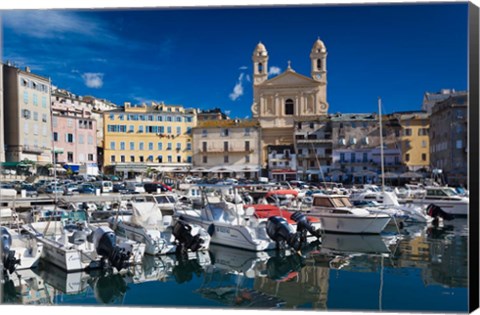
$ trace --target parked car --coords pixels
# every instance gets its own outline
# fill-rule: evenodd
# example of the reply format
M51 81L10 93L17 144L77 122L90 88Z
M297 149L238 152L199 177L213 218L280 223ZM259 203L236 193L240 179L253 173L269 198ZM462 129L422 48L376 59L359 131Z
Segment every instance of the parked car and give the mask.
M144 183L144 188L146 193L156 193L158 189L160 189L162 193L163 192L171 191L172 189L171 187L167 185L160 182L147 182L149 183Z
M64 191L64 195L70 195L77 194L79 193L78 189L78 185L73 183L70 183L63 186Z
M62 186L58 185L49 185L45 187L44 193L49 194L63 194L64 190L63 190Z
M96 189L98 188L94 185L89 183L85 183L78 186L78 192L81 194L96 194Z
M130 182L126 182L126 188L129 192L140 193L145 193L144 183L131 181Z
M31 184L22 184L17 188L17 192L20 193L21 193L22 190L25 190L26 192L26 196L29 197L38 197L38 193L36 188Z

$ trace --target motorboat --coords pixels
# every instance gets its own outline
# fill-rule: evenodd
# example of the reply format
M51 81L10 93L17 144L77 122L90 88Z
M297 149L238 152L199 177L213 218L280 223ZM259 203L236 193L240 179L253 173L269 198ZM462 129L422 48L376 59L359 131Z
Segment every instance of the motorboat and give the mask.
M402 205L399 202L394 192L382 191L377 192L366 192L359 194L352 201L353 205L361 207L366 209L373 213L384 213L393 216L391 222L402 226L406 223L428 223L433 221L433 218L426 213L425 208L411 203Z
M425 194L422 196L418 196L410 201L414 204L425 206L434 205L440 208L444 212L450 215L455 216L468 216L469 201L469 197L458 195L454 188L450 187L440 186L426 186L425 189Z
M51 221L35 222L23 225L22 229L37 241L43 244L42 259L67 271L77 271L91 269L113 267L120 270L134 264L140 263L146 247L143 244L131 241L117 241L116 235L111 229L106 226L101 226L97 227L89 224L87 220L87 215L85 211L70 211L63 213L60 221Z
M223 245L254 251L262 251L286 246L290 246L299 250L304 242L303 234L306 229L310 233L315 230L311 225L303 214L299 213L295 218L297 222L301 220L300 229L297 225L297 232L292 228L284 218L277 216L273 216L265 220L260 219L255 216L255 209L252 207L244 207L244 203L237 191L236 187L233 187L234 194L225 195L221 192L232 188L232 186L218 185L199 185L202 197L202 203L200 207L196 208L191 206L177 207L175 211L179 217L189 223L201 226L206 229L211 236L211 243Z
M11 275L14 271L28 269L37 266L43 251L43 244L40 243L32 237L28 235L23 235L16 230L1 226L0 229L1 233L2 259L2 264L4 268L4 272L9 272Z
M319 217L323 231L342 233L365 234L376 234L381 233L390 221L392 216L380 213L372 213L365 209L354 207L346 196L340 195L313 194L313 204L311 210L307 212L309 216Z
M118 236L131 240L145 244L145 253L151 255L160 255L174 253L178 250L195 251L208 250L211 238L205 229L198 225L186 223L182 220L178 220L174 218L170 210L161 210L157 205L157 201L156 196L142 196L131 201L132 215L114 215L108 219L109 226Z

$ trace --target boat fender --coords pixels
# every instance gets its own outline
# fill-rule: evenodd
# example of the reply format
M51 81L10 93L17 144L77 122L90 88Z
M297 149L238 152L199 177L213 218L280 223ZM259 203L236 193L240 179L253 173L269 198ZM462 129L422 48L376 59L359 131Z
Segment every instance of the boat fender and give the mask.
M211 224L210 224L207 230L207 231L210 236L214 236L213 235L215 231L215 227L213 223Z

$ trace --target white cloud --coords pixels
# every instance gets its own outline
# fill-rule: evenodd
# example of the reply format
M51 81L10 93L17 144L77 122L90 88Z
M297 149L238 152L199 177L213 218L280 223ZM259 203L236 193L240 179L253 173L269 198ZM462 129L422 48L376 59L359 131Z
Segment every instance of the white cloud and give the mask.
M101 88L103 85L103 78L104 74L102 73L85 73L81 75L84 80L85 85L90 88Z
M241 70L246 70L249 68L246 66L242 66L238 69Z
M281 68L275 66L271 66L269 69L268 74L269 76L273 75L277 75L281 73Z
M239 77L237 82L234 87L232 93L229 94L229 98L233 101L237 100L238 98L244 94L243 84L243 80L245 75L244 73L241 73Z
M251 82L251 78L250 75L247 74L246 76L246 80L249 82Z

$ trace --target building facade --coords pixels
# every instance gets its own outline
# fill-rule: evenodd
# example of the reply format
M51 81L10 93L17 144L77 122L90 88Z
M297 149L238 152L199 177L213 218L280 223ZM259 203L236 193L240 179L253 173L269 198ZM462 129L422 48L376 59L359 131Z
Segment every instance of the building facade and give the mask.
M382 116L382 130L383 136L380 140L380 120L377 114L337 114L330 115L332 134L332 162L329 174L332 180L355 183L374 182L379 180L381 169L381 149L380 147L382 139L384 150L384 168L385 172L391 172L399 174L404 168L401 158L400 144L398 139L400 127L396 121L392 120L385 116Z
M251 107L253 118L258 120L262 129L261 150L262 167L267 165L267 145L290 145L294 143L293 132L296 118L315 118L326 114L329 106L327 100L327 51L323 42L319 38L314 44L310 52L311 66L311 72L309 77L296 73L289 63L287 69L276 77L268 78L268 64L269 56L265 46L261 42L255 47L252 58L253 64L253 103Z
M260 166L260 150L261 128L257 121L253 120L222 120L218 121L207 121L199 122L198 126L193 129L193 145L194 167L191 171L205 175L219 177L237 177L254 178L259 176Z
M401 130L398 138L400 142L400 146L402 157L402 161L409 171L429 170L430 168L429 117L427 113L422 111L413 111L411 112L402 112L392 114L391 117L397 120Z
M461 95L453 96L435 105L432 109L432 113L430 117L430 157L432 168L441 169L449 185L467 185L468 157L468 94L464 93Z
M268 171L269 178L277 182L284 181L297 180L297 157L294 145L280 145L276 146L272 145L273 146L268 146Z
M198 122L209 121L213 121L229 119L229 118L225 113L224 114L220 108L213 108L215 109L203 110L199 110L197 114L197 120Z
M429 92L425 92L424 95L422 105L422 110L430 114L432 113L432 109L435 104L439 102L443 101L452 96L454 96L461 95L466 93L466 91L456 91L453 89L443 89L438 92L433 93Z
M50 99L51 87L50 79L36 74L32 73L28 67L22 70L11 65L7 64L3 66L3 88L5 145L6 147L6 160L10 162L19 162L25 160L32 161L39 165L52 163L52 140L51 117L51 103Z
M52 116L53 142L54 159L55 163L63 164L75 171L81 166L86 169L93 170L93 174L98 173L97 154L97 124L96 120L92 118L92 114L86 103L79 97L67 91L57 89L52 92Z
M295 149L297 160L298 179L312 181L321 181L329 171L332 163L332 128L331 119L327 116L321 116L316 119L296 120L294 131Z
M104 166L113 172L122 173L126 176L130 173L143 173L149 168L162 172L187 171L192 167L192 129L196 124L196 109L186 109L182 106L152 103L151 105L133 105L126 102L124 108L111 111L104 112Z

